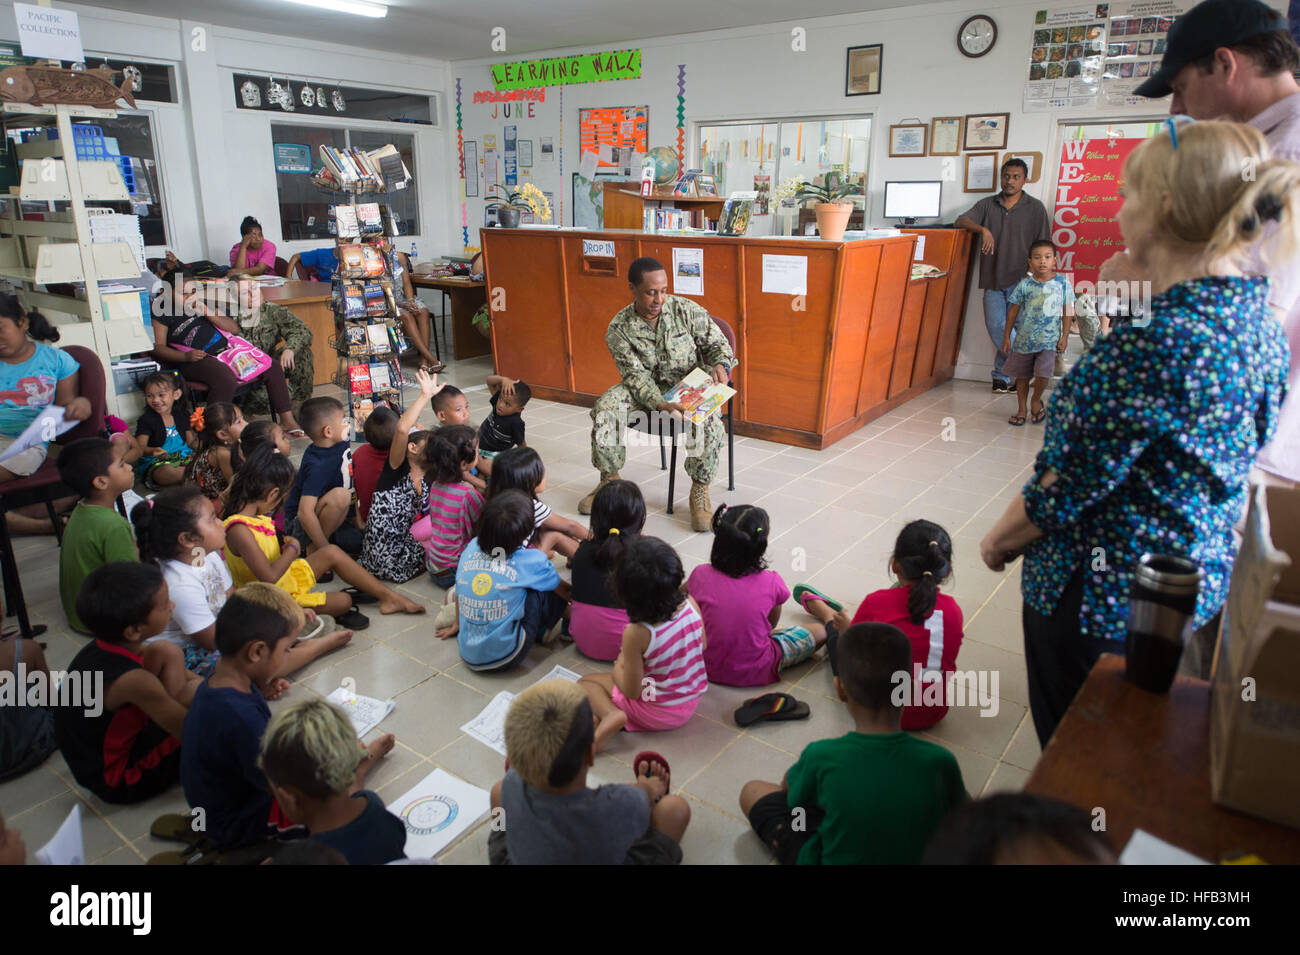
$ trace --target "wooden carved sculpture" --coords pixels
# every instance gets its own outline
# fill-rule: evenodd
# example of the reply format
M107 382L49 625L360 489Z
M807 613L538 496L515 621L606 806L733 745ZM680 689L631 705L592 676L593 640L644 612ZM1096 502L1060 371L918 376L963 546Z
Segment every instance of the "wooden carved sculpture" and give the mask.
M104 68L82 71L32 65L7 67L0 71L0 102L24 103L39 106L56 104L89 106L108 109L114 108L120 98L131 107L135 107L131 76L124 77L121 87L113 85L114 71Z

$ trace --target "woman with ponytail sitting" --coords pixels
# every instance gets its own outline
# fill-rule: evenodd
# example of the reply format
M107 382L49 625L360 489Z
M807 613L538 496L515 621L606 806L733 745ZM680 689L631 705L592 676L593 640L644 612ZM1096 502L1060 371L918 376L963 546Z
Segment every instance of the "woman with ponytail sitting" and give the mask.
M778 572L768 569L765 554L771 534L770 516L764 509L751 505L721 506L714 512L711 524L714 536L709 564L696 567L683 587L699 606L708 640L703 652L709 681L732 686L762 686L780 681L779 671L807 660L827 640L827 630L822 625L777 627L783 606L791 594Z
M572 559L572 601L569 631L578 650L592 659L614 661L622 648L622 636L629 623L627 612L617 597L611 576L616 562L630 539L641 533L646 519L645 503L639 487L631 481L615 479L603 484L593 500L590 525L592 537L580 542Z
M952 573L952 547L950 537L942 527L930 521L916 520L907 524L897 537L889 568L897 581L894 586L867 594L851 620L846 619L840 604L811 587L802 584L795 588L795 596L810 614L823 622L828 632L828 651L833 674L837 675L836 642L840 633L852 624L871 622L893 625L904 633L911 644L914 682L902 714L901 729L915 731L933 727L948 710L944 688L948 675L955 671L956 660L963 637L963 614L955 600L938 589Z
M91 415L93 409L88 399L78 394L79 364L69 353L44 343L58 341L60 334L38 311L25 312L16 296L0 293L0 453L7 449L46 407L53 404L64 408L66 421L83 421ZM33 475L47 458L48 442L42 442L6 460L0 467L0 483ZM10 532L34 534L53 533L49 519L11 512L6 515ZM43 513L43 507L36 505L36 513Z

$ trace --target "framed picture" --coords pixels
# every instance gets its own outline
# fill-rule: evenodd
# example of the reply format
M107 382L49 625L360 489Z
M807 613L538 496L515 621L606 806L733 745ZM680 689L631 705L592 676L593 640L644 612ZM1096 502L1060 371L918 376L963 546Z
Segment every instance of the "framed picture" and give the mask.
M695 183L698 196L716 197L718 195L715 180L712 175L701 173L696 176Z
M872 95L881 93L881 67L883 55L883 43L849 48L846 54L846 96Z
M964 119L961 115L950 117L936 117L932 119L929 149L929 156L955 156L961 153L961 137Z
M998 164L999 172L1008 160L1018 158L1025 162L1029 169L1026 183L1033 183L1038 181L1041 175L1043 163L1043 156L1042 152L1014 151L1005 153L1001 158Z
M965 155L963 192L991 192L995 190L997 183L997 153L968 153Z
M964 119L964 131L963 150L1001 150L1006 148L1009 123L1009 113L998 113L994 114L967 114Z
M889 157L922 157L926 155L928 126L919 124L901 124L889 126Z

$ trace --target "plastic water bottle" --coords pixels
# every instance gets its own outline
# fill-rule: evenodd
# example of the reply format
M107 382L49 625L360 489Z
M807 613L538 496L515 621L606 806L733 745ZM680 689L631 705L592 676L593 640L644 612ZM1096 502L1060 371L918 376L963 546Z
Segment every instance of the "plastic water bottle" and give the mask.
M409 255L410 261L414 264L418 259L418 252L417 245L413 240Z

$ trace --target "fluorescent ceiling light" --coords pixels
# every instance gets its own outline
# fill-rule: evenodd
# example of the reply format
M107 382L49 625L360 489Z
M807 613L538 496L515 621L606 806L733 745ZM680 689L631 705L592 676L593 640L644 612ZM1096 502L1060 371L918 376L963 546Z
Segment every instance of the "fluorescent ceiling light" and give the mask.
M375 18L385 17L388 11L387 6L367 0L288 0L288 2L296 3L337 12L347 13Z

